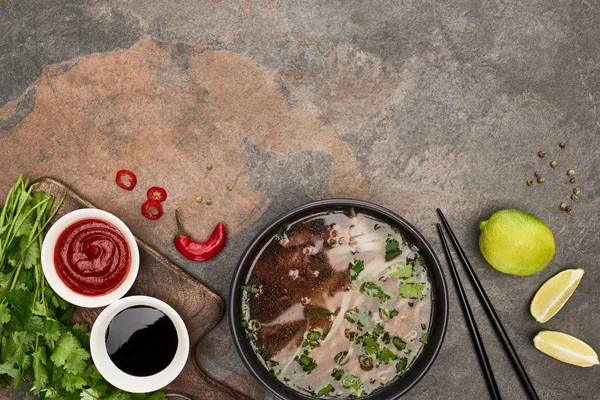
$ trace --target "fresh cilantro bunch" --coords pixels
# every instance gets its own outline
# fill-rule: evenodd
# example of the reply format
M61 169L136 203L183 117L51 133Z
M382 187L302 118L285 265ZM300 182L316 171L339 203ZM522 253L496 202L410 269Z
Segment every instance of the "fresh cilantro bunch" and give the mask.
M164 393L158 392L150 396L127 393L113 387L104 380L92 363L89 350L90 327L84 323L73 325L69 322L75 307L55 294L45 280L41 265L41 252L44 230L62 203L57 204L52 213L55 197L40 191L32 193L35 185L31 185L20 176L10 191L0 212L0 384L7 386L12 381L13 388L19 388L27 381L32 381L31 391L41 399L88 400L134 400L141 399L154 400L165 399Z

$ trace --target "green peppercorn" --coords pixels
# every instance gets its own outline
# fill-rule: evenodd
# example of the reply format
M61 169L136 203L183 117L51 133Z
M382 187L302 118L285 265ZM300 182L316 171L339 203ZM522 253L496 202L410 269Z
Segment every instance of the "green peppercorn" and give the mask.
M578 200L578 196L576 194L572 194L571 197L571 199L575 201Z
M228 183L226 187L228 191L233 191L234 187L233 184L229 183Z
M546 154L544 151L540 151L538 154L538 155L540 158L544 158Z
M572 183L576 183L576 178L574 177L570 179L571 184Z
M567 171L567 175L570 177L573 177L575 175L575 171L572 169L571 169Z
M559 147L562 149L563 149L567 146L566 145L564 142L560 142L562 143L559 143Z
M541 178L541 172L537 171L534 173L535 177L539 178L540 176Z
M563 210L567 210L565 209L569 206L567 204L563 202L563 203L560 204L560 209Z
M581 189L579 188L575 188L574 190L573 188L573 192L575 195L579 195L581 193Z
M197 203L201 203L203 201L203 197L199 196L198 195L195 199L195 200Z
M206 202L207 205L212 205L213 202L211 201L213 200L207 199Z
M567 207L565 211L568 213L571 213L572 209L571 207Z
M206 170L211 170L213 169L213 165L211 164L207 164L206 168L208 169Z
M540 176L537 180L538 183L541 184L545 182L545 178L541 177Z
M557 161L553 160L550 164L550 165L552 168L556 168L558 164L557 165Z
M534 181L532 179L528 179L530 180L527 180L527 185L529 186L533 185Z

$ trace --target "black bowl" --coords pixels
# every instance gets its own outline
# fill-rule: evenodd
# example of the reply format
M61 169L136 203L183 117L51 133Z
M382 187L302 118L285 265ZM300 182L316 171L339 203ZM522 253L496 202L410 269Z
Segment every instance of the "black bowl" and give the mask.
M241 288L257 252L269 237L273 236L282 223L295 221L300 217L322 209L354 208L397 225L412 242L419 247L427 262L429 278L436 298L432 303L432 314L428 342L408 370L395 383L360 399L377 400L389 400L398 399L410 390L427 372L433 363L441 347L445 334L448 315L448 297L445 279L439 262L433 250L424 237L410 224L400 216L376 204L354 199L328 199L305 204L282 215L267 226L253 239L241 257L236 269L230 290L229 319L231 331L236 348L244 364L255 378L270 392L279 399L285 400L294 399L311 400L315 397L299 393L275 379L270 377L267 371L257 358L246 339L244 330L241 326Z

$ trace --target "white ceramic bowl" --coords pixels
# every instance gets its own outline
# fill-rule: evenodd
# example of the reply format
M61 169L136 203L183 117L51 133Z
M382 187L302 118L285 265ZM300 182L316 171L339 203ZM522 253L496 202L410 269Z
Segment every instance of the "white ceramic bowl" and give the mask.
M179 314L170 306L164 302L155 298L146 296L129 296L121 299L110 305L102 311L94 323L91 333L90 344L91 355L95 365L99 372L109 383L122 390L135 393L146 393L158 390L172 382L179 374L186 364L189 354L189 336L185 325ZM168 366L158 373L145 377L133 376L122 371L110 359L106 346L106 331L109 324L116 315L122 311L133 306L149 306L161 311L170 318L176 328L178 344L174 358Z
M49 284L56 293L65 300L78 306L91 308L105 306L121 298L129 291L137 276L139 268L139 251L134 236L126 225L119 218L108 212L97 209L79 209L66 214L53 224L49 230L42 245L41 260L44 274ZM54 253L56 244L61 233L72 224L85 219L96 219L108 222L118 228L125 238L130 250L130 269L124 281L116 288L110 292L103 295L90 296L77 293L68 287L57 274L54 261Z

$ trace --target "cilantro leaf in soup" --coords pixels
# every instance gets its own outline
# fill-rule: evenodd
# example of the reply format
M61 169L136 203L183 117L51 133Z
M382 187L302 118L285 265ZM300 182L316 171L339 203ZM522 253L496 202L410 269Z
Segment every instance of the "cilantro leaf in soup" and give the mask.
M358 276L365 268L364 263L362 260L354 259L353 260L351 264L350 273L351 280L355 280Z
M396 277L404 279L411 278L413 275L413 265L410 264L406 265L398 263L391 265L386 273L387 277Z
M428 342L428 332L424 332L421 334L420 341L423 344L427 344Z
M419 256L418 255L417 260L421 266L425 267L426 265L426 261L424 257L423 256Z
M239 287L241 288L240 289L248 293L257 293L261 290L259 288L251 286L247 286L243 285Z
M376 337L372 335L367 335L369 336L366 336L363 342L367 353L373 355L377 355L379 351L379 345L377 341L377 337Z
M385 261L387 262L392 260L401 254L402 254L402 252L399 247L399 242L395 239L389 238L386 240L385 253Z
M369 281L364 284L361 289L361 293L367 296L373 297L378 299L382 302L389 300L391 296L385 289L373 281Z
M384 327L379 323L373 328L373 335L377 336L381 335L384 331Z
M391 350L387 348L383 348L377 355L377 359L382 362L386 364L387 364L392 361L397 359L397 357L395 353Z
M342 381L342 387L346 389L349 389L353 395L358 396L356 397L361 396L363 389L363 384L359 377L349 374L350 375L346 375Z
M326 395L334 391L333 385L329 384L315 392L315 396L317 397L321 397Z
M426 286L426 282L407 282L399 284L399 293L402 297L406 298L417 299L422 299L424 295L423 292Z
M382 337L382 341L386 344L389 344L391 340L390 334L387 332L385 332Z
M280 241L286 237L286 233L288 226L288 224L283 224L281 225L280 225L277 231L276 236L277 240L281 240Z
M380 314L383 320L389 320L398 315L398 311L394 309L390 310L385 308L380 308Z
M344 316L346 320L347 320L352 323L355 323L356 321L356 316L357 318L356 312L351 310L352 311L347 311Z
M344 373L345 372L341 369L335 368L332 373L331 375L334 379L340 381L342 377Z
M317 331L309 331L307 335L307 339L310 341L315 341L320 339L321 337L321 333Z
M317 365L316 364L312 358L304 354L301 354L296 358L299 363L302 367L305 372L309 372L315 369Z

